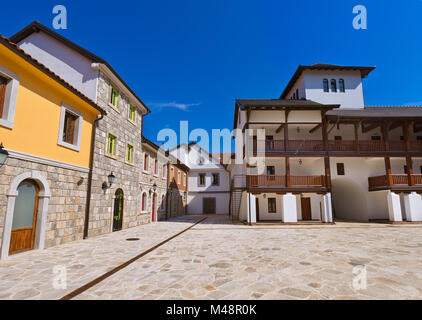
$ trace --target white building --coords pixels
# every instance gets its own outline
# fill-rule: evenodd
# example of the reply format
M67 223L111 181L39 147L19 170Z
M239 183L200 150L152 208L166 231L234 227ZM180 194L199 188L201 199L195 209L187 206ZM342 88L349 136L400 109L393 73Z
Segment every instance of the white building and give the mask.
M212 158L208 152L195 143L183 144L169 151L169 153L177 158L189 168L188 195L188 214L229 214L230 186L230 174L218 159Z
M299 66L279 99L267 100L236 99L234 126L238 131L236 135L236 150L242 154L243 164L229 166L233 184L231 195L231 213L234 217L252 224L261 221L278 221L286 223L296 223L300 221L332 222L334 217L363 221L375 220L404 221L422 221L422 107L365 107L362 82L375 68L316 64L309 66Z

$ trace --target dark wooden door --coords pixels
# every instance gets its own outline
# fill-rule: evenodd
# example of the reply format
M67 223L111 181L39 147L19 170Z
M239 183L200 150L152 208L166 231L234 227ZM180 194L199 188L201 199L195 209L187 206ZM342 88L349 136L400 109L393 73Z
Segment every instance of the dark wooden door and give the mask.
M301 198L302 217L302 220L305 221L310 221L312 220L311 203L310 198Z
M203 212L206 214L215 214L216 212L216 199L214 198L204 198L203 201Z
M256 198L256 221L259 222L260 220L259 204L259 200L260 199Z
M12 228L10 241L9 254L14 254L34 249L34 243L36 228L39 188L33 181L28 180L21 183L18 188L18 195L15 201L15 204L13 216Z
M156 209L156 194L153 195L152 208L152 222L155 221Z
M123 221L124 203L124 197L123 190L121 189L117 189L115 195L114 204L113 225L113 232L122 230Z

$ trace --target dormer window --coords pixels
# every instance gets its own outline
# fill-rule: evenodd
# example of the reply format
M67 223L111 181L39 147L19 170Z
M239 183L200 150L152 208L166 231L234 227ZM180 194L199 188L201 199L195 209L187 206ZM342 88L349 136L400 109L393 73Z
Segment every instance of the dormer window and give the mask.
M329 86L328 79L324 79L323 82L323 88L324 92L329 92Z
M344 79L339 79L339 91L344 93L345 91L345 86Z
M335 79L331 79L331 92L337 92L337 83Z

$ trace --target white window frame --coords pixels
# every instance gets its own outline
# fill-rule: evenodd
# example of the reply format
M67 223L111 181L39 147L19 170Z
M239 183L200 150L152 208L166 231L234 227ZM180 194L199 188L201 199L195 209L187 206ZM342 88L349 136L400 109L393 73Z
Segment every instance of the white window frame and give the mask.
M2 118L0 118L0 126L7 127L5 128L13 129L17 100L20 77L17 75L5 68L0 65L0 75L5 78L9 80L9 81L6 87Z
M58 145L71 149L75 151L80 151L81 138L82 130L82 125L83 117L82 113L76 110L68 105L62 102L60 117L59 133L58 140ZM63 136L64 124L66 112L69 112L73 114L78 117L78 119L76 123L75 132L75 144L71 144L64 141L63 140Z

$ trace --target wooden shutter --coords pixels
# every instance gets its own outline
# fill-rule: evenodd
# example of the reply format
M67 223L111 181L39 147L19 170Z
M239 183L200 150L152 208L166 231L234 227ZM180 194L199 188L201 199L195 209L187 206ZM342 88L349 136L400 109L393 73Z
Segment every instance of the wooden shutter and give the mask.
M1 77L0 78L0 118L4 117L3 116L3 112L5 99L6 91L7 81L5 78Z

